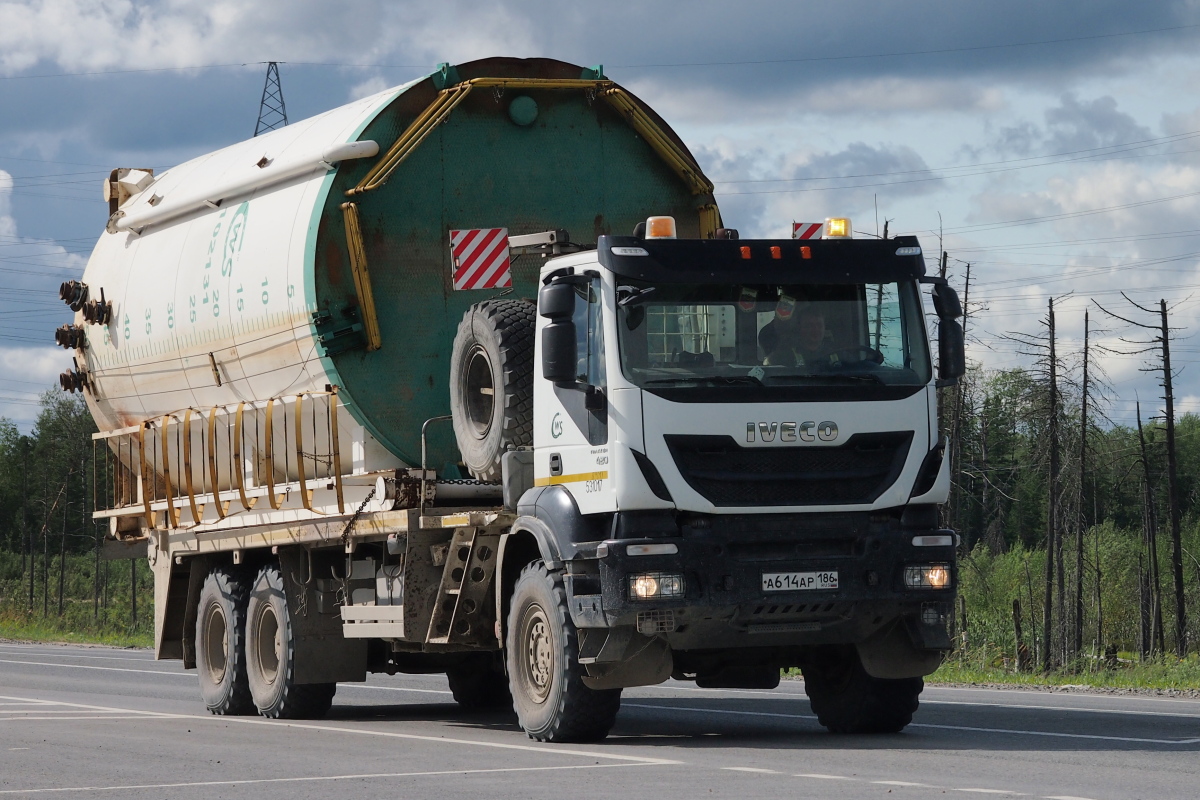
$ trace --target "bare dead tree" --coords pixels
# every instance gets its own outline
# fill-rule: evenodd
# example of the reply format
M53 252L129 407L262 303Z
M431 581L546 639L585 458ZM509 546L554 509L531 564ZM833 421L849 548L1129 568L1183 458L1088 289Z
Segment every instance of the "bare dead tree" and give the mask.
M1144 557L1147 565L1143 571L1139 563L1141 586L1141 605L1142 633L1141 655L1144 659L1154 653L1165 650L1162 619L1161 586L1157 548L1157 516L1145 432L1142 422L1139 402L1136 407L1136 416L1139 436L1140 460L1143 470L1143 546L1139 561Z
M1184 589L1182 544L1179 494L1177 482L1177 456L1176 452L1173 385L1174 376L1170 358L1170 340L1172 331L1178 330L1169 326L1169 310L1165 299L1160 299L1157 309L1140 305L1123 292L1126 301L1137 310L1158 316L1155 324L1144 323L1115 314L1097 304L1107 315L1138 328L1154 332L1150 339L1138 340L1121 340L1141 349L1123 352L1127 355L1157 352L1159 362L1141 369L1146 372L1161 372L1160 385L1163 391L1166 442L1168 519L1172 543L1171 564L1173 580L1175 615L1174 633L1176 654L1180 657L1185 656L1188 648L1187 633L1187 615Z
M1062 591L1064 580L1061 570L1061 542L1059 520L1059 490L1061 466L1059 419L1060 412L1059 363L1056 342L1055 298L1049 298L1046 318L1041 322L1046 330L1046 341L1028 334L1010 333L1005 337L1019 345L1019 352L1035 359L1045 380L1047 400L1046 435L1047 440L1048 470L1046 525L1046 565L1043 601L1042 642L1040 656L1041 669L1048 672L1053 664L1055 622L1056 616L1061 625L1063 612ZM1057 616L1055 612L1055 594L1056 562L1060 568L1057 574L1059 586Z

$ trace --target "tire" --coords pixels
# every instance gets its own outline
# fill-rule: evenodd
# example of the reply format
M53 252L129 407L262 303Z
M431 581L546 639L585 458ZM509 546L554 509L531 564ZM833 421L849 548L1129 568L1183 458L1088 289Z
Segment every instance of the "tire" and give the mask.
M564 587L560 576L550 573L542 562L535 562L524 569L514 588L508 621L506 656L514 708L522 727L530 738L545 742L581 742L602 740L614 725L620 707L621 689L591 690L582 683L583 668L578 664L578 646L576 630L569 616Z
M875 678L866 673L857 652L851 647L827 653L802 669L806 693L819 723L831 732L842 734L895 733L906 727L917 709L924 683L922 677L891 680Z
M246 616L247 670L249 690L254 705L262 716L274 719L309 719L323 717L331 707L336 688L336 683L307 684L297 685L294 680L296 657L294 637L283 588L283 580L278 566L270 565L261 569L250 593Z
M453 426L460 454L469 472L481 481L499 481L501 477L501 457L509 450L532 445L535 305L521 300L490 300L471 306L461 321L452 347L450 379Z
M476 661L447 671L449 686L456 702L465 710L491 710L512 709L513 703L506 676L489 662Z
M249 715L255 712L248 684L245 647L246 613L250 588L245 573L226 567L215 567L206 577L198 602L196 636L196 657L201 695L209 711L216 715Z

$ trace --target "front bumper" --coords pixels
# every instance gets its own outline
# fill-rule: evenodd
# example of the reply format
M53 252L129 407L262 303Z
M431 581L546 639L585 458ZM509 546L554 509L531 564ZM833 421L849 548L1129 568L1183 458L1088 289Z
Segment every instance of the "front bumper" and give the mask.
M569 603L575 623L582 628L636 627L642 633L665 636L673 650L705 650L738 647L784 647L827 644L857 644L901 618L920 647L946 648L945 622L951 612L958 578L953 533L947 530L903 528L895 515L865 514L693 516L663 536L611 539L597 547L597 559L589 564L568 563L567 580ZM683 597L642 599L631 598L630 584L635 576L650 573L683 576ZM837 587L764 590L763 573L837 573ZM908 588L905 583L906 567L933 564L945 565L951 578L946 588ZM630 545L675 545L675 554L629 555ZM919 547L913 540L937 536L948 544Z

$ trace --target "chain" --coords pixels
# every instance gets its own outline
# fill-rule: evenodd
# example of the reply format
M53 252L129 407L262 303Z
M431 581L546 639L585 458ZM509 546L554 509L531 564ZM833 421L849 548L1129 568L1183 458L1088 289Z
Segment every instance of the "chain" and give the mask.
M341 536L341 540L344 546L348 546L350 542L350 537L357 523L369 502L372 500L376 493L376 487L372 487L370 491L346 525Z
M299 455L304 458L310 459L315 462L322 464L328 467L332 465L332 455L322 455L300 451Z

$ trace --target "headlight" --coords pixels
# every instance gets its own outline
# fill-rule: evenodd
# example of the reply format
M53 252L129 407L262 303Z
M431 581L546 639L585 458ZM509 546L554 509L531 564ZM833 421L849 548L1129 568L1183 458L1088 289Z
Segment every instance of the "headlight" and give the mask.
M912 565L907 567L904 572L905 584L909 589L941 589L948 588L951 583L951 574L949 565L943 564Z
M631 600L640 600L683 597L684 591L683 575L657 572L652 573L644 573L631 576L629 580L629 595Z

